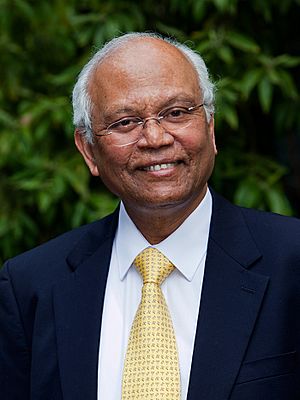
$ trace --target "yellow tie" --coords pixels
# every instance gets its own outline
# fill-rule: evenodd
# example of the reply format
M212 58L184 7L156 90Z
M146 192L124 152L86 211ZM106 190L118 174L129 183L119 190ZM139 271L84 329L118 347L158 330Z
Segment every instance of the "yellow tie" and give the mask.
M130 334L123 373L122 394L122 400L180 400L180 376L177 347L171 318L160 285L174 269L174 265L160 252L156 249L149 247L140 253L133 262L143 278L142 299L133 322Z

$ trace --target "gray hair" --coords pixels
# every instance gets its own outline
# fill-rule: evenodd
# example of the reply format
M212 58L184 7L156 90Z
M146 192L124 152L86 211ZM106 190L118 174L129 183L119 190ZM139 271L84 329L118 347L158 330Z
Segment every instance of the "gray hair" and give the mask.
M88 84L92 73L101 62L110 54L115 50L129 41L134 39L145 38L153 38L165 41L174 46L191 62L195 69L198 76L199 85L203 96L204 109L205 109L207 120L210 121L211 116L214 112L214 85L209 77L208 70L202 57L195 51L191 49L186 45L169 38L164 38L158 34L152 33L128 33L117 37L106 43L101 49L96 52L90 60L83 68L79 75L73 90L72 102L73 104L73 123L84 135L87 142L92 143L93 141L91 117L92 101L88 91Z

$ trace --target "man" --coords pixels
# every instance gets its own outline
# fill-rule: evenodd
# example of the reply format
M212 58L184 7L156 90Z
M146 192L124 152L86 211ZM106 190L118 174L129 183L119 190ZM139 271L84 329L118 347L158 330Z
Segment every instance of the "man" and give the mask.
M214 138L213 89L203 60L188 48L150 34L127 34L110 42L92 58L80 75L73 94L75 133L75 142L92 174L101 178L108 188L122 199L120 207L113 215L65 234L6 263L1 273L0 292L1 399L86 400L148 399L263 400L291 400L300 398L299 344L300 333L299 318L300 225L299 220L235 207L209 189L207 183L212 171L217 151ZM172 273L160 286L141 278L138 257L148 248L159 249L158 257L171 262ZM154 286L165 314L156 318L155 327L160 330L149 346L147 333L151 328L146 315L143 323L136 322L136 312L149 284ZM157 390L156 371L168 356L154 353L167 329L176 342L174 359L165 369L168 378L161 374L161 384ZM142 341L145 337L145 349L135 350L135 339ZM147 353L159 360L157 364L148 364ZM176 395L165 396L175 386ZM133 353L137 357L128 368Z

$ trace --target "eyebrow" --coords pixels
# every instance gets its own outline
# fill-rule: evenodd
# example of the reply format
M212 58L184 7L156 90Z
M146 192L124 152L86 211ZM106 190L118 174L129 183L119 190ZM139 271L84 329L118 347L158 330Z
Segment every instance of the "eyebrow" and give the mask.
M117 118L116 117L119 115L126 114L136 115L137 111L135 109L131 108L121 108L111 111L110 111L105 114L104 113L103 120L106 123L112 122L110 121Z
M188 96L184 93L180 94L179 94L175 97L173 97L168 100L164 103L165 105L166 106L171 105L177 102L182 102L188 104L195 104L195 99L189 96Z
M191 97L184 93L181 93L168 99L164 101L161 105L157 107L157 112L158 112L173 105L174 105L179 102L184 103L189 106L196 104L195 100L191 98ZM111 110L105 114L104 113L103 119L104 123L109 123L119 115L125 114L129 114L133 116L137 115L141 113L141 110L137 110L136 108L124 107L123 108L115 109L116 110Z

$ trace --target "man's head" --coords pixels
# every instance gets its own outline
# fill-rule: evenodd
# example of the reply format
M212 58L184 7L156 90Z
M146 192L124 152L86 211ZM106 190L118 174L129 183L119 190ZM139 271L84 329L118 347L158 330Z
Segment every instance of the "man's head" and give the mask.
M188 48L179 44L175 46L168 41L146 34L129 34L112 41L96 54L83 70L74 89L73 100L76 144L83 156L93 175L99 175L110 190L119 196L128 208L164 208L180 206L193 208L204 196L208 179L212 171L216 150L214 141L213 118L213 86L209 81L206 67L202 59ZM137 125L134 141L124 139L125 134L129 138L127 126L144 119L144 124ZM122 124L123 136L106 127L115 126L119 129ZM169 119L176 120L176 126L166 123ZM180 120L185 114L184 123Z
M203 59L198 53L192 50L187 46L172 39L164 38L157 34L151 33L129 33L113 39L104 45L101 49L96 52L87 64L83 68L74 87L73 94L73 121L74 125L83 131L88 142L93 142L93 136L91 122L91 112L93 105L88 88L92 76L95 69L111 54L120 50L129 42L139 39L147 39L152 38L163 41L177 48L191 63L194 67L198 77L199 86L203 96L204 107L207 117L208 122L214 111L214 85L210 80L207 68ZM136 56L138 61L138 54Z

